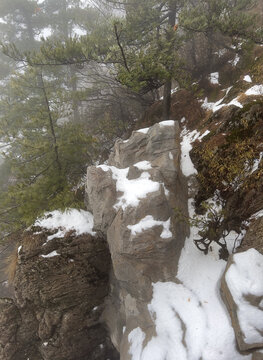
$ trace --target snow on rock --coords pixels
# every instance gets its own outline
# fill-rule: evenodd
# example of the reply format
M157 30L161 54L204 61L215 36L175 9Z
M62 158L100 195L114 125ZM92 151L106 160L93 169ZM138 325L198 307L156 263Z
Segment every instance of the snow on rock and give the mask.
M224 240L226 243L229 254L233 253L238 246L240 246L241 242L244 237L246 233L246 230L241 230L241 232L239 233L235 232L237 231L232 230L221 240Z
M209 103L207 98L206 98L201 106L202 108L207 110L211 110L214 112L215 112L226 106L230 106L232 105L236 106L240 108L243 108L243 105L238 101L238 97L235 98L228 103L223 103L223 101L227 94L223 97L223 98L216 102L215 103L211 102Z
M144 134L147 134L150 128L143 128L135 131L140 133Z
M130 346L129 352L132 357L132 360L140 360L143 346L143 342L145 338L145 335L143 331L138 327L133 330L132 330L128 336L128 340L131 345Z
M61 255L55 250L56 251L53 251L50 253L46 255L41 255L41 257L46 258L50 258Z
M117 209L121 207L123 210L130 206L137 207L141 199L145 198L149 193L159 190L160 184L159 182L151 181L149 173L145 171L141 174L139 178L134 179L130 180L127 177L129 168L121 169L111 166L103 165L99 165L98 168L100 168L104 171L111 171L113 177L116 181L116 190L123 193L118 199L118 200L114 207ZM145 161L142 166L145 167Z
M243 78L244 81L250 83L252 83L252 80L250 76L249 75L245 75Z
M197 140L201 141L204 137L210 133L210 130L207 130L197 138L199 139Z
M219 84L219 73L217 72L213 72L215 73L211 73L209 76L209 79L212 84Z
M246 95L251 96L256 95L254 96L261 95L262 97L263 93L263 85L254 85L245 92Z
M136 167L140 170L142 170L146 171L151 169L152 167L150 162L148 161L141 161L133 165Z
M163 230L160 236L162 238L167 239L165 238L169 238L173 235L172 234L170 230L170 218L166 221L159 221L154 219L151 215L147 215L147 216L143 218L140 222L134 225L128 225L127 228L131 231L132 235L137 235L135 234L140 233L155 226L163 226Z
M238 97L235 98L228 103L227 106L229 106L233 105L240 108L243 108L243 105L238 101Z
M159 124L161 127L166 126L174 126L175 125L175 121L173 120L165 120L161 122L159 122Z
M56 234L49 236L47 240L51 240L55 237L63 237L67 231L74 230L76 233L76 235L80 235L86 233L93 235L96 233L92 231L93 227L93 216L90 212L82 210L73 209L69 209L68 211L62 212L58 210L53 211L45 214L42 218L37 219L34 226L39 226L45 229L53 230L57 230Z
M259 219L257 218L263 217L263 209L261 210L260 210L254 214L250 217L250 220L255 219Z
M241 253L234 254L228 265L224 278L225 287L222 287L228 307L229 308L238 343L241 350L245 350L256 347L263 347L263 309L259 306L263 298L263 255L253 248Z
M189 154L192 148L192 147L191 143L197 139L200 134L195 130L191 132L190 132L185 128L184 128L181 134L182 138L181 145L181 169L183 173L183 175L187 177L191 175L196 174L197 172L190 158Z
M145 333L139 328L132 330L128 337L130 344L129 352L132 360L230 360L251 360L251 355L242 355L237 350L235 336L227 310L220 296L220 281L226 266L226 261L218 259L218 248L213 245L213 249L206 255L197 249L193 240L198 238L198 228L193 226L190 230L190 234L186 241L180 257L177 276L174 281L153 283L153 296L148 308L155 325L155 334L145 345ZM200 137L199 131L188 132L185 128L182 133L181 149L182 153L182 170L185 177L197 173L189 156L192 142ZM188 207L190 217L194 217L193 199L189 199ZM137 225L139 229L143 227L142 222L130 228L135 231Z
M131 344L130 349L130 353L132 356L132 360L172 360L176 359L181 360L200 359L202 354L202 349L205 344L204 340L205 328L205 319L199 303L194 293L182 285L170 282L160 283L153 284L153 298L148 308L152 317L155 321L156 329L156 334L142 350L142 342L144 339L144 335L140 328L135 329L130 333L128 338Z
M251 355L242 355L237 351L234 332L226 309L220 298L219 284L226 265L225 261L219 259L212 253L205 255L198 250L193 243L193 239L196 238L198 229L192 228L190 236L187 240L180 259L177 277L181 283L169 282L158 282L153 285L153 297L148 307L156 328L156 335L142 348L144 338L142 330L137 328L129 334L130 345L130 352L132 360L197 360L201 359L206 360L232 360L251 359ZM193 211L190 200L189 205Z
M251 170L251 174L256 171L258 170L260 164L263 157L263 152L260 152L259 157L258 159L255 159Z
M225 104L222 104L222 102L224 98L223 98L218 101L214 103L215 102L208 102L208 100L206 97L202 105L201 106L203 109L208 110L213 110L211 111L215 112L225 106Z
M231 65L235 67L237 65L240 60L240 58L238 54L236 54L235 58L233 60L229 60L229 62Z

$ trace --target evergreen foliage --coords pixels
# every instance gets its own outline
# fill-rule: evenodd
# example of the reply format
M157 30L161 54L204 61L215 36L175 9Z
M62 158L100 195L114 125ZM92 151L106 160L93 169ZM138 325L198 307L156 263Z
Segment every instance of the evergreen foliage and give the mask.
M128 131L133 121L138 118L144 108L158 98L157 91L163 85L163 118L168 119L170 115L171 89L173 80L181 87L187 87L194 67L189 58L195 59L194 64L199 63L197 52L200 39L208 50L205 54L207 63L203 63L206 73L211 72L210 65L215 57L219 41L231 51L239 51L240 41L244 41L242 47L248 47L248 42L262 43L262 27L254 9L254 0L202 0L163 0L113 0L93 0L97 7L93 7L78 0L14 0L10 1L0 0L0 32L2 40L1 69L0 77L6 81L1 89L0 106L0 139L4 146L2 150L6 161L0 166L4 171L0 176L0 221L7 230L27 226L40 214L47 210L81 205L75 193L85 172L86 166L103 157L117 137ZM213 159L211 171L223 171ZM51 35L46 39L39 40L47 30ZM118 8L118 12L109 11L110 4ZM212 155L207 151L203 155Z
M28 67L24 73L14 75L0 103L1 116L0 121L0 133L3 141L8 145L5 156L11 166L11 176L13 183L9 187L1 206L8 207L14 207L14 217L18 219L20 223L29 224L40 214L45 211L57 208L65 208L71 206L81 206L75 202L73 189L77 187L86 170L86 166L91 163L96 146L96 140L79 124L74 124L60 117L62 112L61 103L63 92L57 72L53 73L51 68L35 67Z

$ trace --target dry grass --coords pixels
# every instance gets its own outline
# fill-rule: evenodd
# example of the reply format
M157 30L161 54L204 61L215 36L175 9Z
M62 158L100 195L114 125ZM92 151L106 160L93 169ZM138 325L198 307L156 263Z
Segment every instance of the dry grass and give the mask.
M23 248L26 253L31 253L38 249L41 244L43 243L46 238L46 236L44 232L40 234L36 234L26 233L23 237Z

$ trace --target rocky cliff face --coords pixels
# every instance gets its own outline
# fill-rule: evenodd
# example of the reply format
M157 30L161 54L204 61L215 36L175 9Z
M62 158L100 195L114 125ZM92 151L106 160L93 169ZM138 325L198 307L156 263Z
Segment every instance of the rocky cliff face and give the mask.
M110 250L113 268L111 282L111 290L104 313L104 318L110 330L112 340L116 348L120 351L122 359L128 359L129 346L128 335L137 325L145 332L147 340L151 338L155 331L154 323L147 308L152 296L152 283L159 281L168 281L175 278L179 258L188 230L187 224L175 222L174 209L178 207L187 214L187 187L180 170L180 150L179 123L172 121L167 121L155 125L151 128L135 131L128 140L116 143L107 165L89 168L87 176L87 202L90 210L95 216L95 229L107 234L107 239Z
M78 236L72 231L62 238L57 235L41 228L36 228L23 235L18 255L16 272L14 281L15 293L15 300L3 298L0 303L0 359L24 360L57 359L96 359L116 358L116 354L107 335L106 329L100 321L104 299L108 292L108 283L110 263L110 257L106 243L102 237L85 234Z
M220 360L262 359L263 269L262 241L258 242L257 250L248 250L251 237L260 236L262 229L261 218L252 223L243 244L244 252L231 257L228 262L218 258L218 247L211 246L207 255L199 251L193 243L198 236L198 228L194 222L191 227L185 219L194 215L193 198L196 193L195 170L189 155L193 134L185 130L180 134L179 122L169 120L144 129L134 131L129 139L117 141L107 163L103 165L89 167L87 172L86 203L89 212L79 228L76 224L83 214L79 212L72 213L54 227L50 222L58 214L52 213L23 234L18 247L14 283L14 297L0 299L0 359L9 360L128 360ZM202 135L196 132L193 137L202 141ZM89 223L88 228L82 226L83 222ZM225 306L219 292L222 281L221 291Z

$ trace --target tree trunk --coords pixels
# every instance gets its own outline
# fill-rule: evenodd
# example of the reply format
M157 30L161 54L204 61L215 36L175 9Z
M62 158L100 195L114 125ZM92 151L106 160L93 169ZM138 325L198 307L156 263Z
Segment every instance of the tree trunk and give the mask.
M57 141L57 138L55 132L53 120L51 111L48 98L46 91L46 89L43 78L42 71L40 71L39 74L39 79L41 83L41 89L43 93L45 105L46 105L46 109L48 114L49 124L52 137L52 140L55 158L55 162L56 162L59 173L61 173L62 168L61 163L59 157Z
M170 118L171 99L171 80L167 80L165 84L164 85L163 103L163 112L162 116L163 120L169 120Z
M171 77L165 82L164 86L163 103L163 111L162 116L163 120L167 120L170 119L171 98L171 85L172 81ZM175 25L177 8L176 4L172 1L171 1L169 5L170 5L168 21L168 25L167 40L169 43L172 39L172 35L171 31ZM171 72L171 64L167 71Z
M75 65L71 65L69 66L70 74L70 81L71 87L73 94L72 102L73 112L73 118L75 123L76 123L80 122L79 103L77 96L77 81L76 72L74 68L72 67Z

